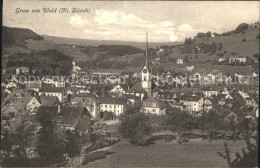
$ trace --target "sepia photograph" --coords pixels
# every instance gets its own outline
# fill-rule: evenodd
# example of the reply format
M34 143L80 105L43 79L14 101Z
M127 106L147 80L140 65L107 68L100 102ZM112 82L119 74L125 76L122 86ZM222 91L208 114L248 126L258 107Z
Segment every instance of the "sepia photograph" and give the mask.
M258 168L259 86L259 61L260 5L259 1L96 1L14 0L3 0L2 13L1 92L1 152L0 167L45 167L74 168L101 167L110 168L120 167L142 168L151 167L188 168L230 167Z

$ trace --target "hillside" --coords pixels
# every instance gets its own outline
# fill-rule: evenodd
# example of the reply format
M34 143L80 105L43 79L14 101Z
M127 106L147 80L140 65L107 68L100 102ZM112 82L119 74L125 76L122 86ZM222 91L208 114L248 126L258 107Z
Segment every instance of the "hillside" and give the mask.
M249 75L253 71L258 71L259 64L253 63L243 66L219 65L217 62L220 57L226 59L231 56L246 57L254 62L256 62L259 58L259 22L237 31L244 24L239 25L237 29L212 36L207 33L199 33L194 39L188 38L182 43L171 43L166 45L166 43L149 43L149 55L152 60L160 56L160 65L155 65L154 67L155 71L169 71L184 73L187 72L182 68L188 65L194 65L195 69L194 72L200 72L203 68L207 72L211 72L217 70L227 74L241 73ZM67 55L75 60L78 65L84 70L88 70L92 67L95 69L118 69L122 71L126 70L135 71L139 70L143 65L145 57L144 56L144 49L145 43L137 42L104 41L77 39L71 39L58 37L44 36L44 38L27 29L11 28L4 27L6 32L5 39L5 45L3 51L8 54L15 54L18 58L20 53L43 52L49 50L56 50L63 55ZM182 58L187 62L181 65L175 63L178 58ZM158 52L160 48L164 52ZM162 46L157 44L165 44ZM158 49L156 45L160 46Z
M80 39L71 38L59 37L50 36L46 35L41 35L43 36L45 40L59 44L79 45L86 46L90 46L109 45L126 45L135 47L145 50L146 46L145 41L145 36L144 38L144 42L125 41L118 41L98 40ZM181 44L184 42L149 42L149 48L156 48L157 46L159 47L165 45L174 45Z
M25 40L31 39L36 40L41 40L45 39L41 36L28 29L22 28L14 28L2 26L2 41L3 47L9 47L17 45L19 45L23 46L25 44Z
M183 67L186 65L195 65L195 71L198 72L204 69L208 72L212 72L214 70L219 70L223 72L232 74L237 73L247 74L249 75L252 71L252 65L244 66L218 65L216 63L218 59L222 58L226 59L231 56L246 57L256 62L259 58L253 56L259 52L259 23L251 26L244 30L239 33L230 34L223 36L216 36L197 38L187 40L188 44L184 45L174 46L169 46L165 49L169 54L162 55L161 59L164 65L169 65L177 67ZM176 59L180 58L186 60L188 59L188 63L181 65L176 64ZM256 68L253 69L256 70Z

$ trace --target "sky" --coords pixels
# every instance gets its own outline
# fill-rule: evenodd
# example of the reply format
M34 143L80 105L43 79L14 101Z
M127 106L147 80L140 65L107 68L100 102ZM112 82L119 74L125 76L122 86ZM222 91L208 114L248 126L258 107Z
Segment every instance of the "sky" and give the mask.
M46 35L71 38L98 40L138 41L139 42L145 41L145 37L146 31L149 35L149 41L156 42L168 42L183 41L185 37L193 37L199 32L206 32L208 31L220 33L235 29L241 23L253 23L259 20L259 1L253 1L192 1L123 1L41 1L22 1L4 0L3 5L3 25L11 27L17 27L28 28L41 35ZM68 8L71 12L72 8L90 9L90 13L58 13L59 8ZM57 8L57 13L43 13L42 8ZM18 7L22 10L30 10L30 13L15 13ZM39 9L41 13L31 13L32 9Z

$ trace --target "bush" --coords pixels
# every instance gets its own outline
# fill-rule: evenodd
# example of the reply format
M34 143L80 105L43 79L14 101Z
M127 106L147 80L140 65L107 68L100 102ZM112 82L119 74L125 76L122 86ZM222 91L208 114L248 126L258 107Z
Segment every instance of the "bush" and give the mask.
M243 40L242 38L242 42L246 42L246 41L245 37Z

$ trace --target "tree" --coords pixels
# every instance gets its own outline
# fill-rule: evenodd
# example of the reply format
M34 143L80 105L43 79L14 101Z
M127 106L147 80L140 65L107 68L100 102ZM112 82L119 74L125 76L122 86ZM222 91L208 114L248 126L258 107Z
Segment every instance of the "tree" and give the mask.
M17 166L21 167L26 166L24 161L28 158L27 157L26 148L30 146L30 144L36 142L34 141L35 136L34 131L35 126L31 116L28 111L22 109L16 110L9 107L2 107L1 112L2 121L1 122L1 166Z
M234 33L238 34L244 31L244 30L248 29L248 24L244 23L240 23L242 24L238 25L234 32Z
M120 119L119 131L122 135L125 138L130 139L130 143L137 145L148 145L151 141L152 136L151 131L151 125L149 121L149 117L144 113L141 113L140 111L140 107L134 106L128 106L126 111L121 115L119 119Z
M209 30L206 34L206 37L211 37L211 32Z
M39 137L37 146L37 150L40 156L43 156L49 158L56 158L62 156L65 152L65 147L67 142L68 142L65 128L60 128L62 127L56 128L54 127L56 120L56 111L47 109L43 107L40 107L36 115L37 121L41 124L41 128L39 132Z
M187 55L185 55L184 60L185 63L189 63L189 59Z
M192 40L189 36L189 38L185 38L184 44L187 45L191 45L192 44Z
M220 116L219 115L216 111L212 110L211 110L207 113L203 112L199 119L199 126L202 132L206 131L208 141L211 143L212 140L214 139L218 132L219 128L221 124Z
M222 50L223 46L224 45L220 42L219 41L219 46L218 50Z
M194 126L193 117L187 112L182 112L178 109L175 109L174 111L167 113L167 118L166 125L167 125L166 127L174 133L175 133L178 145L179 144L183 142L182 139L183 134L187 131L190 131L193 127Z
M257 136L251 135L251 136L244 139L246 144L246 147L241 149L243 155L241 156L237 151L235 154L235 159L231 160L231 157L230 150L226 141L224 143L224 152L218 152L219 156L226 160L228 164L229 167L257 167L258 163L258 146L257 141L258 143ZM246 148L247 150L247 151L245 150Z

